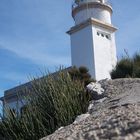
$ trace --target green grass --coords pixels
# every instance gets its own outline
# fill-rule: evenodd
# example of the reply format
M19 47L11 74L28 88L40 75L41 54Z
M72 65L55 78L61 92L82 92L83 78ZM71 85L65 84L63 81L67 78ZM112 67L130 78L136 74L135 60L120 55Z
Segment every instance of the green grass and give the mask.
M86 111L88 104L88 99L85 92L84 85L78 80L72 80L70 75L66 72L62 72L60 71L56 77L51 76L45 77L40 80L33 80L31 90L27 89L23 92L27 92L30 96L26 97L26 102L28 103L24 109L24 113L20 116L17 117L14 112L10 111L9 112L7 107L7 116L4 121L0 123L0 135L1 135L7 140L37 140L52 133L61 126L64 126L69 124L73 122L77 115L84 113Z

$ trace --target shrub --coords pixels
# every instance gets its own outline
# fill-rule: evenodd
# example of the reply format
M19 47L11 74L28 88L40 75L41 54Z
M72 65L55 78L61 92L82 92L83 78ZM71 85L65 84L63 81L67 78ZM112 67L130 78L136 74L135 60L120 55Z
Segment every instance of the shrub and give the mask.
M34 80L32 83L32 88L25 91L30 95L28 98L26 96L26 102L29 104L26 104L26 109L22 115L23 116L18 117L11 111L8 112L8 115L2 123L0 123L0 135L1 135L7 140L37 140L53 132L61 126L64 126L69 124L72 123L76 116L82 113L86 112L88 101L86 98L85 90L83 84L78 80L75 81L71 79L69 73L65 72L58 72L57 76L53 76L43 77L42 79L38 80Z
M137 77L140 78L140 54L136 53L133 58L133 77Z
M131 60L132 59L126 58L124 58L118 62L115 68L111 73L111 75L112 79L121 78L132 77L133 69L133 64Z
M140 54L136 53L138 54L135 54L132 58L126 57L128 58L122 58L117 64L115 68L115 69L112 70L111 75L112 79L121 78L126 78L131 77L136 78L140 78Z
M75 67L72 67L69 71L69 73L72 79L75 80L80 80L81 82L82 83L86 86L87 85L91 82L93 82L91 81L95 82L95 80L91 78L91 76L89 72L88 68L87 68L83 66L82 66L78 68L74 66Z

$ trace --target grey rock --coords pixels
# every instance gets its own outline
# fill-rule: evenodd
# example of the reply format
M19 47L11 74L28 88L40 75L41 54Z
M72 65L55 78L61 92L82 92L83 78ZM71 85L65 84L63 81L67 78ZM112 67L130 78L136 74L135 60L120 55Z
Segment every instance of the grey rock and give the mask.
M101 84L97 82L97 83L92 82L86 86L87 92L92 96L90 97L94 100L98 100L104 97L103 92L104 94L104 90L101 86Z
M41 140L139 140L140 138L140 79L118 79L116 80L105 80L100 82L101 86L104 90L103 94L107 95L107 97L100 100L95 100L91 101L89 107L87 115L81 115L80 119L77 119L77 122L58 130L54 133Z
M88 108L88 113L90 113L91 114L95 108L95 105L99 104L103 102L108 98L106 97L103 98L98 100L94 100L90 101Z
M73 124L77 124L81 122L82 121L83 121L88 117L91 115L87 113L85 114L84 114L77 116L77 117L73 123Z

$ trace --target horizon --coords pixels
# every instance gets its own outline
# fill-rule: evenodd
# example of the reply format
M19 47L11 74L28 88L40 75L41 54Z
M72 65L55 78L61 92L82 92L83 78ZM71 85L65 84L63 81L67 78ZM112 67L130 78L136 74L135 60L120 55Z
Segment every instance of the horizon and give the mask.
M0 15L0 62L1 66L0 73L0 97L3 96L4 91L17 86L20 84L23 84L29 81L28 77L41 76L41 72L44 72L46 68L52 72L61 65L65 67L71 66L70 45L70 37L66 33L70 28L70 27L74 26L74 22L71 16L71 7L72 1L61 0L59 3L55 0L54 1L38 0L21 0L23 1L15 0L10 1L6 0L1 2L0 9L1 10ZM129 1L126 3L122 3L122 0L112 0L113 11L112 23L119 29L116 33L116 39L117 55L119 59L124 54L124 50L128 51L129 55L132 56L135 52L139 51L140 37L140 27L139 29L140 21L140 14L139 16L140 6L139 8L140 1L136 0L133 3Z

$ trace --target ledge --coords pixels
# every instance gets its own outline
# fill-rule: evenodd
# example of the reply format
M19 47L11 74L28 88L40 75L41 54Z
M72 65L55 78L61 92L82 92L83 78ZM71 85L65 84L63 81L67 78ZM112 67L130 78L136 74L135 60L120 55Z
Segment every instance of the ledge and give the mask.
M70 35L88 26L89 25L95 25L100 27L105 28L112 31L113 32L114 32L118 29L117 28L110 24L105 23L99 20L92 18L89 19L82 23L73 27L68 31L66 32Z

